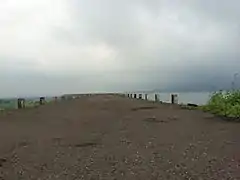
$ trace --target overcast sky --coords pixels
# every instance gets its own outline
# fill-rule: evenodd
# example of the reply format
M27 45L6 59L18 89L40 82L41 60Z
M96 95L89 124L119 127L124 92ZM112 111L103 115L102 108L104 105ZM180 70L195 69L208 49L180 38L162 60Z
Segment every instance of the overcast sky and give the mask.
M206 90L216 88L229 87L233 78L233 73L240 71L240 0L234 0L95 0L0 0L0 96L41 95L49 95L65 93L75 93L79 92L144 90L163 89L172 91L181 90Z

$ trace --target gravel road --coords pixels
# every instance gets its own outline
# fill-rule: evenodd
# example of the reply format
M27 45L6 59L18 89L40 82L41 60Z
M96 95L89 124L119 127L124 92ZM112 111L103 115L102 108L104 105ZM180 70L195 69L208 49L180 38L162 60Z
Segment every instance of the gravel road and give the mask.
M209 114L194 110L188 110L175 106L125 98L111 95L98 95L72 100L68 100L45 105L37 108L11 111L0 114L0 180L45 180L49 179L74 180L126 180L187 179L206 180L211 179L222 180L240 179L240 123L226 122Z

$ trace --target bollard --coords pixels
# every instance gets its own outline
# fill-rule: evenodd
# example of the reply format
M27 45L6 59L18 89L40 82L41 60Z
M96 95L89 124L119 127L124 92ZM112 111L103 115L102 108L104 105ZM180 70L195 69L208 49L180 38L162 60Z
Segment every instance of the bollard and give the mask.
M158 94L155 94L155 102L158 102L159 100Z
M139 94L139 99L142 99L142 94Z
M25 108L25 99L22 99L21 104L22 102L22 107Z
M176 94L171 94L171 103L174 104L178 104L178 95Z
M39 105L40 104L41 105L45 104L45 97L40 97Z
M17 101L17 105L18 109L22 109L22 105L20 97Z
M145 100L148 100L148 94L145 94Z
M17 101L18 107L18 109L22 109L25 108L25 99L21 98L20 97Z
M137 98L137 94L134 94L134 98Z

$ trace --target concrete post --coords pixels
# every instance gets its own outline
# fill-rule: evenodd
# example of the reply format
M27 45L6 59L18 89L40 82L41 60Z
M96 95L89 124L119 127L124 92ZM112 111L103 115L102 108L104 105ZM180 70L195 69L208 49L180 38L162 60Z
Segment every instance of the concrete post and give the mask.
M171 94L171 103L174 104L178 104L178 95L176 94Z
M22 99L22 107L25 108L25 99Z
M45 97L40 97L39 105L40 104L41 105L45 104Z
M159 98L158 94L155 94L155 102L158 102L159 100Z
M18 109L22 109L22 105L20 97L17 101L17 107Z
M20 97L17 101L18 107L18 109L22 109L25 108L25 99L21 98Z
M148 100L148 94L145 94L145 100Z
M139 99L142 99L142 94L139 94Z

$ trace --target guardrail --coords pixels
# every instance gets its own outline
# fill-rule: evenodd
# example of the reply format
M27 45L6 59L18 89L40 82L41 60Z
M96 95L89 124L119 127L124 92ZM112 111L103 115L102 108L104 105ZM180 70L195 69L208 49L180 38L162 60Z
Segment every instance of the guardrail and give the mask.
M129 93L124 95L126 96L126 97L134 99L143 99L143 94L144 96L144 100L149 100L148 98L148 94L139 93L137 97L137 94L135 93ZM173 104L178 104L178 94L170 94L170 103ZM157 102L161 102L160 97L160 95L158 94L154 94L154 101Z

